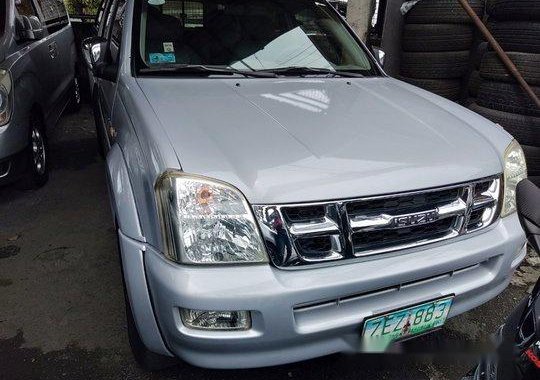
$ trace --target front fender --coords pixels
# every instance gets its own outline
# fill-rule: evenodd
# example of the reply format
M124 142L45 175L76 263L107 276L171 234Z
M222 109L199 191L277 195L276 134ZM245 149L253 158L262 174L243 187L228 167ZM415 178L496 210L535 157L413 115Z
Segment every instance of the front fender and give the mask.
M145 346L152 352L167 356L173 356L164 344L155 318L152 304L147 284L144 263L144 255L147 248L140 225L134 197L127 169L121 148L115 143L107 155L107 168L111 207L118 226L119 247L121 259L122 271L125 283L127 297L131 307L137 330Z
M146 242L142 231L135 200L127 168L121 148L116 144L111 147L107 155L107 169L111 206L112 211L119 228L123 234L132 239L142 242Z

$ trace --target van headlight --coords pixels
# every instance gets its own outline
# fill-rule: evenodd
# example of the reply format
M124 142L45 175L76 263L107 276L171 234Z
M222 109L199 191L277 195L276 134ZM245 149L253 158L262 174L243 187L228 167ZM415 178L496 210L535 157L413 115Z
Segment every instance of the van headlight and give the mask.
M247 201L241 192L231 185L220 181L200 176L191 175L172 170L164 173L155 184L165 247L165 255L170 259L180 263L191 264L215 264L260 263L269 261L252 211Z
M501 217L507 216L516 211L516 188L518 183L527 177L527 169L525 155L519 143L514 139L504 152L504 191L503 204L501 213Z
M6 124L10 121L11 113L11 101L12 81L9 72L4 70L0 70L0 127Z

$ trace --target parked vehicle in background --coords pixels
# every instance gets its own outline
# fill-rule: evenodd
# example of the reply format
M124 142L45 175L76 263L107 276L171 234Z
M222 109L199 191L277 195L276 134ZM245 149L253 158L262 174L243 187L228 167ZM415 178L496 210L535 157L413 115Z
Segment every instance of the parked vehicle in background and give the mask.
M45 184L48 178L49 162L47 140L47 127L53 127L68 104L77 109L80 103L80 94L75 74L76 50L72 31L63 2L59 0L6 0L0 6L1 33L0 40L0 185L18 181L23 188L36 188Z
M461 380L536 380L540 378L540 277L531 293L526 295L505 321L504 325L500 327L494 338L497 345L497 355L489 355L483 358L476 367L466 376ZM530 180L523 180L517 186L517 203L520 220L528 238L529 243L536 253L540 255L540 188Z
M388 76L331 5L319 0L202 0L198 1L108 0L97 36L84 41L84 55L93 75L93 97L99 140L106 158L112 208L116 220L125 289L129 339L136 358L145 368L154 369L170 364L175 357L205 368L239 368L268 366L298 361L338 352L383 349L391 342L440 328L447 319L478 306L501 293L526 253L525 236L516 213L515 185L527 175L523 150L510 134L484 118L452 102Z

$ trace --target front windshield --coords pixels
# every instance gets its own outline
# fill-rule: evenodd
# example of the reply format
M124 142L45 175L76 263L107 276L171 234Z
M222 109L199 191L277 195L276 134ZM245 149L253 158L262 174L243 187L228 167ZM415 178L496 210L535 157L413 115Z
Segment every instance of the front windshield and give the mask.
M221 67L244 71L270 70L297 67L356 72L366 75L373 75L377 73L366 53L349 32L328 3L309 0L205 0L193 1L171 0L143 0L140 29L140 58L146 67L155 68L188 65L200 65Z

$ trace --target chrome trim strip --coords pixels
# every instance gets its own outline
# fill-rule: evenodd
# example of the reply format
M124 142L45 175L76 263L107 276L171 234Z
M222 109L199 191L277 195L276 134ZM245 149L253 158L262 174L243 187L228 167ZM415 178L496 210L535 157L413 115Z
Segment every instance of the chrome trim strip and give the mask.
M308 235L327 234L339 233L340 231L338 225L327 217L325 216L321 222L316 222L312 223L308 222L304 223L292 223L289 228L290 233L295 236L303 235L304 236Z
M467 205L461 198L451 203L436 208L418 212L398 215L383 214L375 216L356 215L350 218L350 226L353 232L358 232L358 230L369 231L380 229L390 228L394 229L399 228L408 227L408 225L399 225L399 220L412 217L419 215L425 215L426 217L425 222L420 222L414 225L422 225L431 223L438 220L463 214L467 209ZM430 214L433 218L429 219Z
M460 235L460 234L456 229L452 229L448 234L440 238L434 238L419 240L413 243L404 244L400 245L393 246L389 248L385 248L370 250L366 250L358 253L354 253L354 257L363 257L392 252L410 249L422 246L428 244L436 243L456 237Z
M447 217L459 215L463 214L467 209L467 204L461 199L459 199L449 204L438 207L437 210L439 217L443 217L441 216Z

